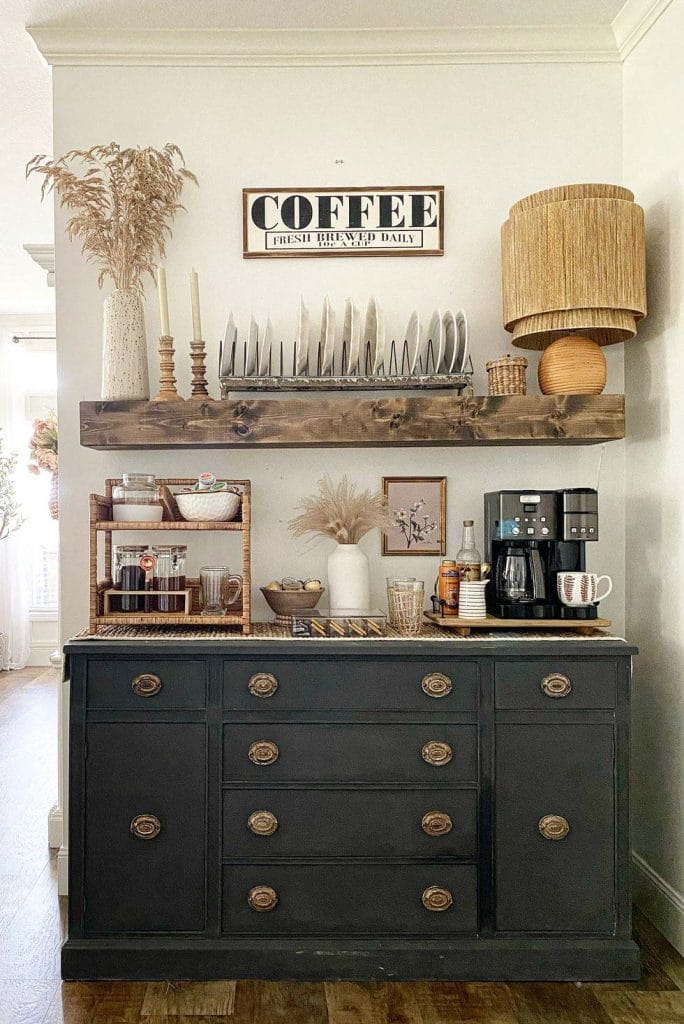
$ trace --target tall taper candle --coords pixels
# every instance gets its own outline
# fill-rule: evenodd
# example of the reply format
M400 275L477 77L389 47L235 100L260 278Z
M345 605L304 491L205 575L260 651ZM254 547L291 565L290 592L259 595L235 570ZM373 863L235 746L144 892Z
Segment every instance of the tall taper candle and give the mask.
M198 275L195 269L193 268L190 276L191 290L192 313L193 327L193 340L197 341L202 339L200 313Z
M159 265L157 268L157 283L159 296L160 316L161 328L160 332L161 336L169 336L170 332L169 325L169 318L167 292L166 276L165 269Z

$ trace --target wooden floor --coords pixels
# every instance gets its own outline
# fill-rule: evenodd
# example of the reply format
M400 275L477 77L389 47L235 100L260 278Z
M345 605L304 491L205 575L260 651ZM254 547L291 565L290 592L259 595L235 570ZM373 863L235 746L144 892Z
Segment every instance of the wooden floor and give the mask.
M219 1024L401 1024L675 1024L684 1024L684 961L645 919L637 915L636 936L642 948L644 968L639 984L332 983L322 984L246 982L188 983L64 983L59 981L59 950L64 923L56 892L55 858L47 852L46 817L56 797L56 675L50 669L0 674L0 892L0 1024Z

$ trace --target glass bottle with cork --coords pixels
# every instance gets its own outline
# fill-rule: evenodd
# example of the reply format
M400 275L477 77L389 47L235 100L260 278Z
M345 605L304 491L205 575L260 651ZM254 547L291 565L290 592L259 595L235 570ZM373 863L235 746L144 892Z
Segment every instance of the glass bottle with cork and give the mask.
M482 561L480 553L475 545L474 520L463 520L462 542L461 547L456 556L456 565L459 575L459 581L479 581L481 577L481 569Z

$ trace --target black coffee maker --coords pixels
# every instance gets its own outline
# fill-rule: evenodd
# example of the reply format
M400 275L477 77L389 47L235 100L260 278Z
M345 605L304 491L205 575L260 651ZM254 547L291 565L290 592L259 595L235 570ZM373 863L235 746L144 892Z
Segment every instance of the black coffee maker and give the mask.
M556 491L525 490L519 491L508 490L486 493L484 499L486 561L491 564L491 583L486 587L488 613L500 618L579 619L593 619L597 617L597 606L574 608L563 605L558 598L556 578L559 571L585 571L585 542L598 540L598 493L593 489L578 488Z

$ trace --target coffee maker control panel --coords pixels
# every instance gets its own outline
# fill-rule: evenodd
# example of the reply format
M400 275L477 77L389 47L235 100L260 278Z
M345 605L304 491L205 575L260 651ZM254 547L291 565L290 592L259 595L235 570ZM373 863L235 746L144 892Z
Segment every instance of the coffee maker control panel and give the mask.
M599 539L598 520L598 495L596 490L585 488L565 489L559 492L559 506L558 510L559 526L559 539L565 541L595 541Z
M550 491L522 492L518 491L501 491L485 495L486 534L490 539L509 540L555 540L557 536L556 492Z

